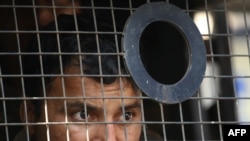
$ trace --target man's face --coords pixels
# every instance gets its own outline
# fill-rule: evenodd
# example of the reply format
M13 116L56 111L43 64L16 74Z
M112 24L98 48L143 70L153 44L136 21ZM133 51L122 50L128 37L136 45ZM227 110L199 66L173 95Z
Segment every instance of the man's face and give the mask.
M103 140L112 141L138 141L141 133L141 126L139 123L141 120L141 114L140 99L135 97L139 97L139 91L132 86L131 82L123 80L121 81L118 79L115 83L102 85L91 78L81 77L66 77L63 79L57 76L50 85L49 91L47 93L49 100L45 101L42 108L41 115L36 122L46 123L48 126L34 126L34 133L35 141L45 141L49 138L48 140L53 141L105 141ZM55 98L60 97L61 99Z

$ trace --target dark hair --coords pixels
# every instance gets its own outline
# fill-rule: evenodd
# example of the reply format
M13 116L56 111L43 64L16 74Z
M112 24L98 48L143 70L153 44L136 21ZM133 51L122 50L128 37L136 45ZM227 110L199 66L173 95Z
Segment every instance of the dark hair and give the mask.
M102 77L104 83L108 84L114 82L119 73L125 73L123 63L118 54L120 50L115 41L120 41L119 37L115 39L115 35L107 34L100 34L97 36L94 25L91 18L79 15L59 15L56 20L40 30L39 34L36 35L31 45L27 50L27 55L23 55L24 77L25 96L34 97L38 97L43 95L43 82L44 82L46 88L49 83L56 77L60 76L66 68L75 65L80 65L82 63L84 75L85 73L97 81L99 81L101 76L106 75L108 77ZM112 28L108 26L108 23L102 23L97 26L98 31L112 31ZM82 56L80 61L79 57L81 54ZM41 81L43 77L44 81Z

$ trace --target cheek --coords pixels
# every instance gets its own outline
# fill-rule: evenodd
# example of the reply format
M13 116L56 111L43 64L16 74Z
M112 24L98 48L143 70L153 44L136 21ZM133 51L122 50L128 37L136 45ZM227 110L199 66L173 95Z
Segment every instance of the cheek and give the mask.
M49 131L50 141L67 141L67 129L65 125L49 125Z
M83 125L69 125L68 128L69 129L70 141L86 141L87 139L87 133L88 133L86 129L87 127Z
M127 126L127 130L128 140L131 141L138 141L140 137L141 133L141 127L143 127L139 124L135 124L133 125L132 125L128 127Z
M65 125L50 125L50 129L49 127L50 133L50 140L53 141L70 141L68 140L73 141L85 141L86 137L86 130L83 129L85 128L79 128L79 126L69 125L68 126L64 124Z
M67 131L65 125L50 125L49 127L50 133L50 137L51 141L66 141L67 139Z

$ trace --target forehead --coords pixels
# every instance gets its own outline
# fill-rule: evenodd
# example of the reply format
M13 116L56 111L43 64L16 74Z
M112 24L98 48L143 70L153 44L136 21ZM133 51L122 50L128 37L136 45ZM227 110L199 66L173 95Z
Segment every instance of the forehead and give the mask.
M139 96L140 92L138 88L134 86L132 82L127 78L120 78L118 77L113 83L109 84L104 84L93 79L94 78L85 77L81 76L77 68L72 67L67 70L64 72L68 75L64 77L56 77L51 83L48 90L47 95L52 97L63 96L68 96L72 97L76 96L82 97L80 96L92 97L115 96L119 96L134 97Z

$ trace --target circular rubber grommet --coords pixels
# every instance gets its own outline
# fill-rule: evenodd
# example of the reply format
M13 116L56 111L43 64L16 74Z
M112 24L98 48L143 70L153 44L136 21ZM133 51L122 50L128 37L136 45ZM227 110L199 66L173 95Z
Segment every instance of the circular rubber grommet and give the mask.
M124 57L127 68L130 74L138 87L147 95L156 101L169 104L181 102L188 99L195 94L201 83L205 72L206 64L206 52L204 43L200 33L198 29L191 18L179 8L171 4L163 2L151 2L153 3L148 3L141 6L129 17L125 25L124 29L124 33L122 42L122 46L125 53ZM188 48L188 56L189 62L185 73L183 77L177 82L173 84L164 84L157 81L149 74L145 67L141 58L140 51L139 47L141 36L146 27L150 24L157 21L169 23L174 26L177 30L183 36L185 43ZM164 60L161 62L164 63Z

